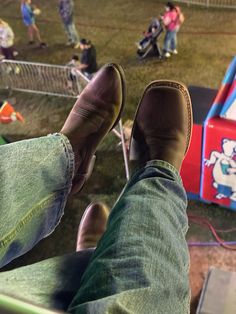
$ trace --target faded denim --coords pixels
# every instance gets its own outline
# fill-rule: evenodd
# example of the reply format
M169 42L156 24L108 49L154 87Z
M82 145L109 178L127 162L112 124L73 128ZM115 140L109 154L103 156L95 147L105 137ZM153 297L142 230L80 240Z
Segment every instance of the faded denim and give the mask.
M66 24L65 22L64 27L64 28L68 38L69 42L76 44L79 42L79 36L74 23L72 22L73 23Z
M123 313L144 314L148 313L167 314L185 314L190 312L190 297L188 277L189 261L188 247L185 238L188 227L186 212L187 203L186 196L181 180L176 170L168 163L161 161L150 161L144 167L136 172L126 186L110 215L107 230L98 245L83 276L81 286L69 309L69 313Z
M64 267L68 262L68 256L55 258L0 274L0 287L8 287L7 293L13 292L16 296L25 298L45 306L63 309L71 302L67 311L71 313L127 313L187 314L190 310L190 294L188 278L189 258L187 244L185 238L188 226L186 211L187 202L185 193L178 173L174 167L164 161L152 161L136 171L128 182L111 212L108 223L107 230L99 242L95 252L88 252L84 266L85 272L81 280L81 273L76 275L76 269L80 269L80 257L84 252L72 254L70 258L70 267ZM9 162L8 166L14 164L22 168L13 183L12 177L1 169L1 175L5 183L5 188L11 185L19 197L4 203L7 208L3 210L1 205L1 214L4 220L5 230L11 231L20 210L24 212L23 218L32 211L31 219L26 220L22 228L16 230L12 242L20 243L20 247L25 249L19 250L15 257L30 249L40 238L53 230L58 222L63 211L63 207L70 189L73 171L73 154L69 143L64 136L54 135L43 138L16 143L11 147L5 148L5 157ZM11 236L6 244L8 252L12 251ZM15 256L14 249L9 258L5 259L4 264ZM24 181L24 185L18 188L16 182L20 185L21 176ZM46 218L50 217L50 224L45 224ZM37 224L41 230L34 230ZM1 248L1 257L5 255ZM5 236L1 229L1 237ZM1 199L4 198L1 190ZM28 184L33 180L34 184Z
M164 45L163 50L166 52L171 52L175 50L176 48L177 50L177 32L176 30L170 31L167 30L165 36L164 41Z
M0 154L1 158L0 169L1 186L0 187L0 219L1 223L0 232L0 268L12 260L28 251L39 241L51 233L59 223L64 211L65 204L71 187L74 170L74 158L72 149L68 139L64 136L59 134L55 134L44 137L8 144L0 146Z

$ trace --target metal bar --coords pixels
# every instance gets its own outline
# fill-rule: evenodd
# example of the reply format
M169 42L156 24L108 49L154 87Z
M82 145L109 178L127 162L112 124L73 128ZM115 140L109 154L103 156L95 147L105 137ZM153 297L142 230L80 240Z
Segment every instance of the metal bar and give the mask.
M25 89L16 88L13 90L17 91L29 93L33 93L37 94L44 95L46 94L52 96L71 98L77 98L78 96L69 95L56 93L47 93L39 91L36 93L34 91ZM13 88L7 87L4 89L10 89L8 88L12 89Z
M204 6L208 8L215 8L232 9L236 9L236 1L234 0L228 1L230 0L218 0L220 1L214 0L180 0L177 2L182 3L187 3L188 7L191 4L197 5Z
M129 167L128 160L128 156L126 147L125 142L124 134L123 129L122 121L120 118L119 125L121 137L122 146L124 162L125 166L125 170L127 182L130 178Z
M66 96L76 98L87 84L89 81L89 79L79 71L76 71L76 75L74 76L72 81L70 76L71 74L72 67L37 63L27 62L12 60L2 60L0 63L0 88L10 88L13 90L25 91L30 92L41 94L41 93L56 96ZM73 87L69 89L69 81Z
M115 128L111 130L113 131L112 132L120 139L121 139L121 135Z
M43 66L51 68L63 68L61 69L67 68L71 69L70 67L61 65L55 65L43 63L35 62L28 62L17 60L12 60L4 59L0 62L3 63L7 63L27 65L39 66Z

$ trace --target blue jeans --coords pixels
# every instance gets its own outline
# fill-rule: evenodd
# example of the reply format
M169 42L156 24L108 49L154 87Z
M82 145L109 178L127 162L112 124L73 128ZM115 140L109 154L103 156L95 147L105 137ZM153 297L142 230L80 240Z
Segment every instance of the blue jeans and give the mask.
M118 199L111 212L106 231L99 242L95 251L91 250L51 259L0 274L0 287L4 287L5 292L51 308L66 309L70 313L135 313L182 314L189 313L190 296L188 279L189 257L185 237L188 227L186 212L187 201L180 177L176 169L166 162L156 160L147 163L135 172ZM4 183L0 188L1 198L0 207L1 221L4 227L1 231L0 249L2 265L27 251L41 238L52 232L61 217L66 199L71 187L74 165L73 153L69 141L63 136L61 134L0 146L1 154L6 161L4 167L0 164L1 177ZM9 191L14 191L13 195L9 200Z
M168 31L167 29L164 40L164 45L163 50L166 52L171 52L176 49L177 49L177 32L176 30L172 31Z
M79 36L74 23L72 22L68 24L64 24L64 28L67 35L68 39L71 43L77 44L79 41Z

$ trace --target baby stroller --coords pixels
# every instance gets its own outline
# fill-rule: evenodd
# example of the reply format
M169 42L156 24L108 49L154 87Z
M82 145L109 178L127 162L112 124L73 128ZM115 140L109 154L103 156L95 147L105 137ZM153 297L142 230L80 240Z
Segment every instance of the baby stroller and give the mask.
M152 54L156 55L160 58L162 58L162 55L161 50L158 43L158 40L164 30L162 25L160 21L156 18L151 21L151 22L148 28L147 32L145 32L145 37L140 40L137 44L138 48L137 52L138 56L142 59L152 53Z

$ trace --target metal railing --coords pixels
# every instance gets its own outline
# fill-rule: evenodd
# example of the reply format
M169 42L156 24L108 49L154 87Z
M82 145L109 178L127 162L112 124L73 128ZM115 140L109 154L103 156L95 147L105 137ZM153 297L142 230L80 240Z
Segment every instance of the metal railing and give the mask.
M32 93L64 97L72 97L77 98L78 96L90 80L80 72L75 70L71 67L46 64L11 60L4 60L0 62L0 89L9 89L17 91L28 92ZM126 179L128 180L130 176L129 171L127 151L123 129L122 121L120 120L117 129L113 129L113 133L121 140L125 169Z
M8 88L14 90L27 92L31 92L39 94L45 94L59 96L72 97L76 98L80 93L89 81L90 80L79 71L75 71L72 67L28 62L9 60L4 60L0 62L0 88L4 89Z
M179 3L187 3L188 5L192 5L191 4L204 6L208 8L212 7L213 8L227 8L236 9L236 0L178 0Z

